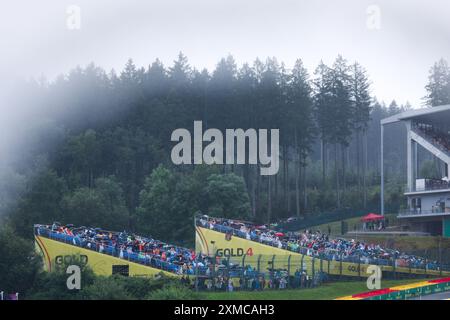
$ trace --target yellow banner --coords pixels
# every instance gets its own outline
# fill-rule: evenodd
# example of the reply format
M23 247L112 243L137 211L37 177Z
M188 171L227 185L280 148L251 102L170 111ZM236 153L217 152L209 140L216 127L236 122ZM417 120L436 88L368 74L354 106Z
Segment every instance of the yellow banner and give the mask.
M177 276L176 274L168 272L155 268L122 259L79 247L67 244L40 236L35 236L35 241L36 249L42 254L45 264L45 269L50 272L62 263L69 263L75 259L81 260L82 263L87 263L97 275L112 275L113 266L128 266L129 274L131 276L138 276L153 277L158 274L162 273L168 276Z

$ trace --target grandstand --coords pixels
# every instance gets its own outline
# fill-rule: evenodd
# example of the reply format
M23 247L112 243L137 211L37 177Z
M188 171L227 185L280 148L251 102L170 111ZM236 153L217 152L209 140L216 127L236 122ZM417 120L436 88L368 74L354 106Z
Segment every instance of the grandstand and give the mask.
M384 214L384 181L383 158L383 144L384 126L400 122L406 124L407 134L407 187L405 193L407 201L406 209L401 210L398 215L403 223L405 229L424 232L434 235L439 235L450 238L450 178L449 174L450 160L450 105L414 110L410 110L381 120L381 165L381 202L382 214ZM431 154L441 165L439 180L434 177L420 176L419 167L418 150L419 146Z
M169 277L177 277L188 281L198 289L211 289L211 285L215 285L214 290L223 290L231 282L233 286L242 289L252 289L256 284L264 289L269 288L285 288L288 281L286 273L276 273L268 274L257 272L249 265L243 265L228 263L217 257L212 257L201 253L197 253L193 250L165 243L161 241L124 232L113 232L98 228L76 227L72 225L62 225L55 223L51 225L34 224L34 233L36 250L42 255L46 271L52 271L71 264L88 265L97 275L107 275L120 274L126 276L156 277L162 274ZM301 286L306 287L306 280ZM267 286L260 284L265 283L267 278ZM292 284L291 288L296 286Z
M154 276L161 273L167 276L180 276L184 275L193 276L198 265L197 273L204 273L208 258L204 256L196 257L192 250L167 244L157 240L137 236L123 232L120 233L102 230L98 228L74 227L72 225L64 226L55 223L51 225L34 225L34 232L36 248L43 256L46 271L51 271L60 265L69 264L75 259L77 263L88 264L98 275L110 275L118 273L123 275L138 276Z
M450 266L418 256L408 255L394 250L343 239L332 239L323 234L310 232L300 233L289 232L285 234L271 229L269 225L257 225L247 222L228 219L214 218L205 215L196 217L196 246L195 250L168 244L158 240L125 232L114 232L98 228L78 227L56 223L52 225L34 224L35 248L42 254L47 272L72 264L87 265L98 275L109 275L118 274L126 276L156 277L163 275L189 281L190 285L198 289L221 291L227 290L227 285L242 290L284 289L289 288L306 288L318 286L324 281L333 279L365 277L370 276L367 272L369 266L378 265L383 273L383 277L396 276L450 276Z
M394 275L415 275L450 276L450 266L438 261L428 260L427 258L410 255L393 250L379 247L352 240L340 239L330 239L326 234L308 232L300 233L283 233L271 230L265 225L258 226L247 222L228 219L214 218L205 215L196 218L196 251L209 256L225 256L230 261L244 265L250 264L259 272L283 270L289 275L299 271L304 272L314 278L318 275L345 277L366 277L370 275L367 271L369 266L378 265L385 276Z

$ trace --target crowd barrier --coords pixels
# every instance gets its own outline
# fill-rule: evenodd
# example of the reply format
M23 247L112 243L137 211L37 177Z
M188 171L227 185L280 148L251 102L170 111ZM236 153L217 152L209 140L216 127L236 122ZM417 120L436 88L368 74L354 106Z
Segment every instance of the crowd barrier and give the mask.
M404 285L376 290L371 291L338 298L337 300L405 300L415 298L432 294L441 293L446 291L450 291L450 278L444 278L440 279L437 279Z

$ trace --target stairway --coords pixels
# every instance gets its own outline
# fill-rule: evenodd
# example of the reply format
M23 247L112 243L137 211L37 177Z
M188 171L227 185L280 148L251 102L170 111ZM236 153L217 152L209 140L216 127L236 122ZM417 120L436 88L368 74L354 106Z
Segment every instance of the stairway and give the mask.
M415 129L411 129L411 138L428 151L444 162L450 165L450 150L445 150L441 147L437 145L432 142L432 138L430 137L422 131Z

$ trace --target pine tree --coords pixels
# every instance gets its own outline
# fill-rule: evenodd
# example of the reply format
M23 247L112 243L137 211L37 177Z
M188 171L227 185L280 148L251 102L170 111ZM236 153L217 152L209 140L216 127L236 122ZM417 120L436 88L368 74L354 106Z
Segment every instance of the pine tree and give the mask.
M314 107L315 117L318 127L320 135L321 145L322 180L322 187L325 188L326 180L326 173L327 165L326 148L328 143L332 138L333 134L332 130L333 123L333 119L331 95L331 69L321 61L315 71L315 79L313 80L314 90Z
M424 98L426 105L434 107L437 106L450 104L450 68L446 60L441 59L434 64L430 71L428 82L426 86L427 94Z
M370 120L371 104L371 99L369 90L370 84L367 75L367 73L361 65L357 62L352 65L351 84L351 92L353 103L353 126L356 136L356 146L358 185L359 187L361 183L361 158L362 158L362 173L363 195L363 206L366 207L367 198L366 187L367 151L367 134L368 124ZM361 157L361 148L363 156Z
M286 121L289 134L294 137L293 141L295 142L294 148L296 156L296 168L297 172L295 181L296 189L296 213L300 216L300 187L301 169L303 169L303 176L306 177L306 159L311 150L311 146L315 137L315 125L313 117L312 102L311 94L312 90L309 81L309 75L301 60L298 58L292 70L288 93L288 100L289 112L287 112L285 121ZM306 198L306 190L303 191Z

